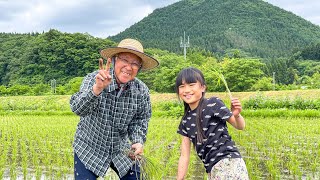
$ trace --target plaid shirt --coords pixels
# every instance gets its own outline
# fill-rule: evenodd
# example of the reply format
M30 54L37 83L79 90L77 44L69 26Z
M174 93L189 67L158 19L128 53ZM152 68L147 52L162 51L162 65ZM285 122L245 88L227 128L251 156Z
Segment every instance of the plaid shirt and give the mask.
M128 82L126 88L118 98L117 91L118 86L115 80L113 70L110 69L112 80L111 84L106 88L98 96L94 95L92 89L95 82L95 77L98 71L88 74L85 78L80 88L80 91L72 96L70 100L70 105L73 112L80 116L80 121L78 124L73 145L74 150L85 167L99 176L104 176L112 161L119 172L120 177L125 176L133 164L133 161L128 157L127 153L132 144L137 143L143 144L146 139L148 125L151 115L151 106L149 93L149 89L143 82L136 78L132 81Z

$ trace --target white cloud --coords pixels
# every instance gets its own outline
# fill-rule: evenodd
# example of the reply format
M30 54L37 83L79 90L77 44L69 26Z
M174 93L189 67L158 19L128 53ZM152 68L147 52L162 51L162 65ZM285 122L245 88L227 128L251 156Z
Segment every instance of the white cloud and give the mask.
M73 0L69 1L58 0L52 1L42 1L38 0L28 1L21 1L1 1L0 5L0 9L7 9L6 14L9 18L5 19L1 18L0 20L1 26L1 30L8 32L17 32L21 33L25 32L40 31L47 30L51 28L49 22L56 17L62 12L67 11L71 8L77 8L77 6L81 5L81 0L77 1ZM52 25L54 29L55 24L52 24ZM67 17L61 17L64 18L69 18Z
M86 32L97 37L107 37L119 33L145 17L149 14L156 8L160 8L179 1L180 0L93 0L50 0L52 1L44 0L0 0L0 32L16 32L20 33L48 31L50 29L58 29L59 31L72 33L77 32L85 33ZM319 11L320 7L320 1L308 0L266 0L270 3L292 12L316 24L320 25L320 15Z
M38 32L47 31L52 28L65 32L87 32L95 36L101 37L105 37L116 34L124 30L139 21L152 12L155 8L164 6L177 1L178 0L166 0L162 1L154 0L154 2L150 0L98 0L94 1L88 0L55 0L51 1L41 0L31 0L27 1L21 0L0 0L0 32L16 32L20 33L33 32L37 31Z
M319 12L320 6L320 1L312 0L266 0L266 1L287 11L289 11L313 23L313 24L320 25L320 20L319 15L320 17L320 10Z

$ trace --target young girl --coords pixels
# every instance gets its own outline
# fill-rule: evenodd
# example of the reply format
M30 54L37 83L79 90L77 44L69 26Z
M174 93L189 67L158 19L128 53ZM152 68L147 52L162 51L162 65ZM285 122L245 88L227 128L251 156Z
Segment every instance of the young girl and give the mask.
M245 126L244 118L240 115L241 109L241 103L237 98L233 98L231 104L231 112L218 97L212 97L208 99L205 98L206 85L205 80L201 71L195 68L186 68L180 72L176 80L176 91L178 95L184 102L184 116L183 116L177 132L182 135L181 155L179 160L177 180L184 179L187 172L190 155L191 141L194 146L197 154L204 164L209 180L218 179L226 179L231 180L238 179L244 180L249 179L245 163L241 157L239 151L232 140L228 132L226 122L228 122L237 129L243 130Z

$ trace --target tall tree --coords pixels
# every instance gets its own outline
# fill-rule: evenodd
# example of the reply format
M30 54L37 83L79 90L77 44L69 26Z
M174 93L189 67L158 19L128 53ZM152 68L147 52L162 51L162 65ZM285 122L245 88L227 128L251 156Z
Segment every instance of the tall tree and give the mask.
M262 68L266 65L259 60L257 59L225 59L222 64L223 69L223 73L226 80L228 82L229 88L232 91L248 91L251 89L252 85L264 75Z

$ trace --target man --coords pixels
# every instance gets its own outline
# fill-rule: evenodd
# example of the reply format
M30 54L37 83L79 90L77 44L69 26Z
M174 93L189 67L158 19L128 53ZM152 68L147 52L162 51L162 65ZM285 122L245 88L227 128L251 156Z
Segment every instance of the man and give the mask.
M100 53L103 58L108 60L104 67L103 59L99 59L99 70L89 74L85 77L79 91L73 95L70 100L70 105L73 112L81 117L77 128L73 145L74 149L75 170L74 168L75 179L96 179L100 176L104 176L110 166L122 180L139 178L140 172L139 167L134 165L134 157L143 153L143 144L146 139L148 125L151 115L151 105L148 87L140 80L136 78L140 70L146 70L151 69L159 65L158 61L144 53L143 47L139 41L132 39L124 39L117 46L101 50ZM129 158L129 151L135 152ZM109 68L112 62L113 68Z

